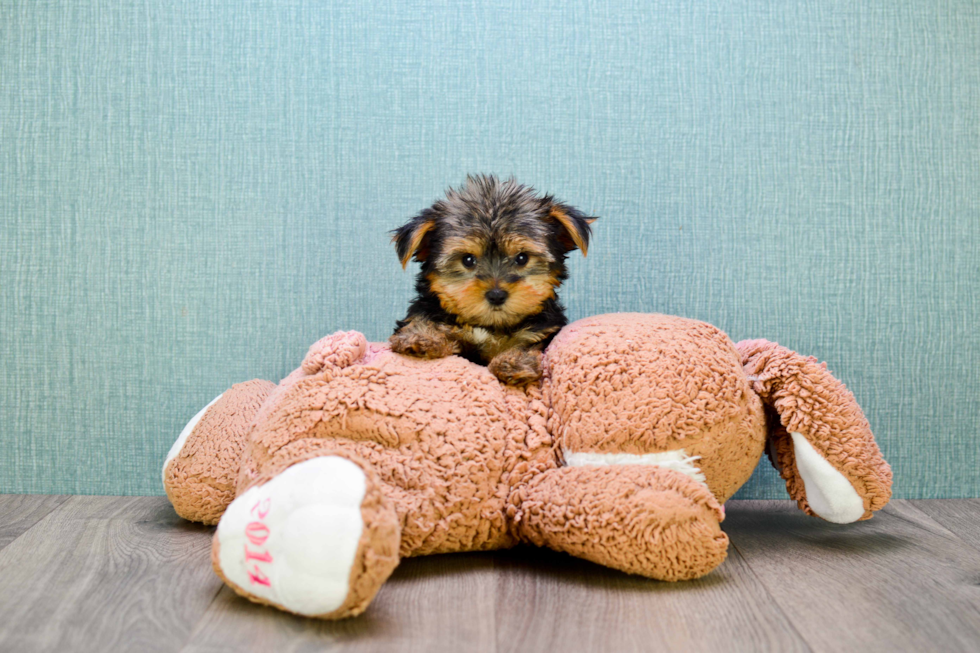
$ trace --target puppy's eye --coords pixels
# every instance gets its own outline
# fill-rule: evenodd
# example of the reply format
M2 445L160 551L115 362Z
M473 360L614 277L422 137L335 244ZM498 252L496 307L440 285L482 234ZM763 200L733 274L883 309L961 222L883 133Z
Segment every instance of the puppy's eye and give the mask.
M467 268L470 269L474 268L476 264L476 257L471 254L466 254L461 260L462 265Z
M521 252L516 256L514 260L517 265L522 267L528 263L529 257L527 253Z

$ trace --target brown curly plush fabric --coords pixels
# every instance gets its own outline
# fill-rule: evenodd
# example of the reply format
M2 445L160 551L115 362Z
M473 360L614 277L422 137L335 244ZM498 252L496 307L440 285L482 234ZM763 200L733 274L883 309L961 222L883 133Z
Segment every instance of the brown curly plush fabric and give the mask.
M622 313L585 318L564 328L549 347L544 361L554 413L550 426L564 451L606 453L644 454L683 449L690 456L699 457L697 464L714 496L723 504L749 477L765 447L766 425L762 402L751 389L735 347L724 333L709 324L683 318L651 314Z
M197 427L193 430L176 458L168 463L164 471L164 486L168 497L180 517L210 525L216 524L226 508L236 496L236 477L255 417L276 386L272 381L253 380L232 386L203 416ZM222 434L216 439L212 434Z
M805 357L775 343L764 340L746 340L737 344L746 372L755 379L752 384L756 393L778 413L779 423L774 425L772 436L775 455L774 463L785 481L788 493L808 515L814 514L807 502L803 482L796 467L794 447L789 436L790 432L802 434L816 450L850 481L864 501L865 513L862 519L868 519L891 499L892 470L882 456L865 417L851 392L827 370L827 366L812 357Z
M538 546L545 546L627 572L669 581L687 580L703 576L725 560L729 540L718 526L723 517L720 505L704 485L684 475L655 466L637 465L610 466L561 467L535 477L515 493L521 508L519 531L523 539Z
M314 343L301 366L277 386L260 380L237 386L208 409L164 474L167 492L182 517L213 523L235 495L266 485L295 465L325 456L343 457L364 471L367 489L359 510L364 528L357 543L346 600L324 618L348 616L361 612L402 556L509 547L520 541L546 546L628 572L666 580L692 579L709 572L724 560L728 542L719 525L724 515L721 505L749 478L767 443L767 409L792 431L801 433L855 487L869 514L887 502L891 477L853 396L820 365L765 340L734 344L718 329L697 321L660 315L614 314L585 319L565 327L544 352L542 383L521 389L501 385L487 369L454 356L425 361L394 354L385 344L369 343L357 332L339 332ZM792 442L773 418L773 440L789 491L809 513L804 485L795 471ZM216 534L213 554L218 573L220 545ZM239 593L257 599L244 587L234 586Z

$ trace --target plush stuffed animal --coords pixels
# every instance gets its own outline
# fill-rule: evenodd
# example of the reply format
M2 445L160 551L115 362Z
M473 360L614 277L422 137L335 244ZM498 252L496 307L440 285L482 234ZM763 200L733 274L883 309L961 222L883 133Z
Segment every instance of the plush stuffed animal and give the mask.
M523 542L549 547L626 572L669 581L698 578L724 561L729 540L720 527L724 503L749 478L765 448L803 511L840 524L866 519L890 499L891 473L852 394L819 363L763 339L733 344L724 333L706 323L659 315L610 313L566 325L544 353L542 382L523 389L502 385L486 368L457 357L423 360L401 356L353 331L324 337L310 349L301 366L278 384L256 380L234 386L194 416L172 448L162 471L165 490L177 512L186 519L217 525L212 551L214 569L239 595L301 615L335 619L362 613L403 556L496 549Z

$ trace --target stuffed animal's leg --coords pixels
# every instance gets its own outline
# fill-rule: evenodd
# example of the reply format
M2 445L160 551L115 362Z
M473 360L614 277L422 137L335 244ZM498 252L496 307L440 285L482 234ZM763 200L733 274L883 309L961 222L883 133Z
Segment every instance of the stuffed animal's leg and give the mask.
M515 492L517 530L522 539L627 572L670 581L686 580L703 576L719 565L727 555L728 538L718 526L724 515L715 498L703 484L679 472L652 465L564 466L542 474Z
M171 448L163 467L163 484L167 495L179 515L183 518L208 524L215 524L235 496L236 481L252 420L276 386L271 381L253 380L235 385L199 411L187 424Z
M369 466L341 455L326 455L305 459L252 486L233 501L219 522L213 541L212 562L217 574L239 594L254 601L313 618L338 619L362 613L399 562L400 526L394 509L383 493Z
M770 458L786 482L787 490L805 512L836 523L847 523L869 518L890 499L892 474L874 439L867 421L851 392L813 357L805 357L767 340L750 340L736 345L753 388L770 410L779 416L770 423Z

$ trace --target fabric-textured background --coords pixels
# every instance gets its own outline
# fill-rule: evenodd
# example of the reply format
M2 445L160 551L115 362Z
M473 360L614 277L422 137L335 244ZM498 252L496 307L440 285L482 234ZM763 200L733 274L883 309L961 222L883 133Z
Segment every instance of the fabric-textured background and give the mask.
M855 391L893 468L900 497L980 497L980 6L970 1L693 2L686 0L588 2L311 0L164 2L157 0L0 2L0 492L151 494L162 492L158 469L185 420L230 384L258 376L276 380L296 366L313 340L337 329L357 329L382 340L408 305L413 275L401 271L386 234L471 171L512 175L602 218L587 260L576 255L563 297L573 318L614 310L664 312L711 321L735 338L764 337L824 360ZM766 462L740 497L786 496Z

